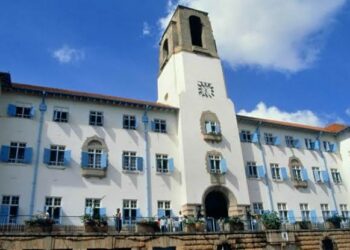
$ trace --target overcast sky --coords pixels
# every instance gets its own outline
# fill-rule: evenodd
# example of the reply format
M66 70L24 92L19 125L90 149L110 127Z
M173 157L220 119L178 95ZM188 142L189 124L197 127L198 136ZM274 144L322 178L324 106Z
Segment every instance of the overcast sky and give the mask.
M235 102L237 111L242 114L304 123L321 126L334 122L350 123L350 28L350 3L345 0L215 0L180 0L181 4L209 12L220 56L223 61L224 71L230 98ZM161 32L178 3L177 1L143 0L114 1L82 0L39 0L33 1L1 0L0 31L0 71L9 71L14 81L18 82L78 90L153 101L157 100L158 43Z

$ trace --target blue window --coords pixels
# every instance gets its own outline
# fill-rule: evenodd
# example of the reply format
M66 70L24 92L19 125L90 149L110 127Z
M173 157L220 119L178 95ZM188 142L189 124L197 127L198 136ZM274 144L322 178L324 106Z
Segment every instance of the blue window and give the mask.
M205 130L206 134L220 134L221 132L220 128L219 123L212 121L205 121Z
M19 204L19 196L11 196L7 195L2 197L2 202L0 206L0 224L13 224L17 223L18 214Z
M46 148L44 150L44 163L54 166L68 166L70 162L71 155L71 151L69 150L65 150L65 146L59 145L51 145L50 149Z
M50 216L48 217L54 220L56 224L60 224L62 215L61 200L63 200L59 197L46 197L45 202L45 213L46 213Z
M280 138L277 136L273 136L273 134L271 133L264 133L264 136L265 144L270 145L280 145Z
M166 217L170 218L172 213L171 207L170 204L171 204L170 201L158 201L158 214L157 212L158 218L161 218L165 216Z
M155 132L161 133L165 133L167 132L167 128L166 121L167 120L155 119L151 122L152 131Z
M258 172L256 164L256 162L247 162L247 176L250 178L258 178Z
M138 171L142 172L143 170L143 158L141 157L137 157L135 152L124 151L123 153L122 162L122 166L123 170L132 171Z
M26 147L26 143L22 142L12 142L11 141L10 146L3 145L1 148L1 160L5 162L18 163L23 163L30 164L32 159L32 148Z
M300 143L298 139L296 139L292 136L285 136L286 146L289 147L294 148L298 148L300 147Z
M172 158L168 158L168 155L164 154L156 154L156 171L159 173L172 173L174 170L174 162Z
M137 218L140 217L141 217L140 210L137 206L137 200L123 200L123 223L126 224L131 224L135 223Z
M7 112L8 116L14 117L27 118L33 118L34 114L35 116L35 111L34 107L30 106L19 105L9 104L8 107Z
M325 151L328 152L335 152L337 151L337 147L335 143L332 143L328 141L323 141L323 146Z
M274 180L280 180L284 179L282 177L281 169L278 164L273 164L275 163L271 164L270 163L272 178Z

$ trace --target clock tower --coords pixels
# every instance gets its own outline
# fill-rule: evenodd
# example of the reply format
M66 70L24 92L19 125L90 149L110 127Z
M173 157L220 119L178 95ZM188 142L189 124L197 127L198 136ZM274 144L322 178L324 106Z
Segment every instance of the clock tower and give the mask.
M180 201L183 214L192 214L200 207L205 215L216 218L244 213L244 208L250 204L242 152L237 125L235 109L232 101L228 98L220 59L217 50L210 22L207 13L182 6L178 6L165 30L160 42L158 88L158 102L178 107L179 109L177 124L178 154L175 166L182 175Z

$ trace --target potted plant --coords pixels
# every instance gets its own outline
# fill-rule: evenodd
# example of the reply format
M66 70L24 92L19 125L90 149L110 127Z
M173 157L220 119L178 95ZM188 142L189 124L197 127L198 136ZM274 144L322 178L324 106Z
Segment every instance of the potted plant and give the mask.
M272 212L268 213L264 213L261 217L262 222L266 230L267 229L273 229L277 230L280 229L281 223L281 222L276 212Z
M341 222L343 218L337 214L334 214L334 215L326 219L326 224L325 222L326 229L331 229L340 228Z
M195 218L191 216L192 217L186 217L183 222L184 226L184 232L188 233L192 233L196 232L196 220Z
M239 216L234 216L226 218L225 217L224 224L224 231L228 232L239 231L243 231L244 229L244 224Z
M195 225L196 232L204 232L205 230L205 220L204 218L200 218L196 220Z
M139 233L143 233L141 234L148 233L152 233L159 232L160 230L159 226L159 222L154 219L155 218L152 218L148 219L144 219L137 222L136 223L136 232Z
M36 233L45 232L51 232L52 230L52 225L54 224L54 220L50 218L48 214L44 213L41 213L37 214L32 218L28 220L25 221L25 226L26 224L25 230L28 232L38 232Z
M85 230L85 232L107 232L108 230L108 226L107 217L105 216L94 216L87 214L86 214L80 218L84 224Z
M298 227L299 225L299 229L306 230L311 229L312 227L311 221L305 220L301 220L303 221L297 221L296 223Z

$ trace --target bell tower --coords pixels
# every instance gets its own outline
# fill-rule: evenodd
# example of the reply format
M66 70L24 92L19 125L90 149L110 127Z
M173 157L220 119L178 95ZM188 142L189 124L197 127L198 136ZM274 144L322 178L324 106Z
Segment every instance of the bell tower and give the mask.
M243 207L250 204L242 152L239 136L234 105L227 95L223 72L208 14L205 12L178 5L160 41L158 87L158 102L174 106L179 108L178 123L178 160L174 166L182 173L181 196L182 210L184 214L189 214L199 207L203 209L210 206L204 203L208 200L226 200L228 204L221 207L229 209L225 213L232 215L240 213Z

